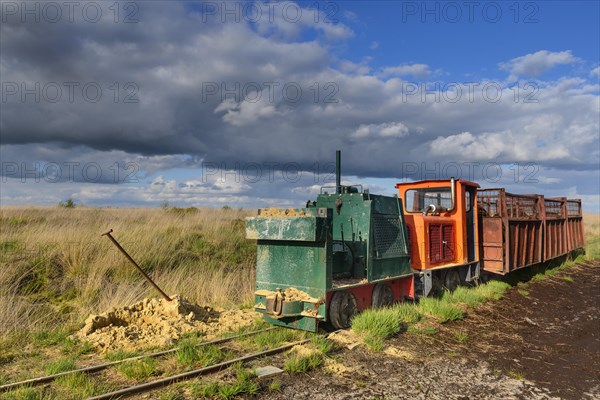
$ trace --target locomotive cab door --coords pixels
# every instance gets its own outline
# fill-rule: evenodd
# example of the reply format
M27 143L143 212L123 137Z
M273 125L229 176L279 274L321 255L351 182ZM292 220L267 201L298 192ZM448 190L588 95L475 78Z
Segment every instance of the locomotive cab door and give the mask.
M465 206L466 216L465 220L466 224L466 230L467 252L469 262L475 261L475 219L474 206L475 192L476 188L471 186L465 186Z

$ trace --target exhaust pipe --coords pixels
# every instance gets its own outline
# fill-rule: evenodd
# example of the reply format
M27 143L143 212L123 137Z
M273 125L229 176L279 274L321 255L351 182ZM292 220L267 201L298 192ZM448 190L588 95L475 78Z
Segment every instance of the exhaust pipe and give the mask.
M449 212L454 210L456 205L456 181L454 177L451 177L451 206L447 211Z
M450 180L451 184L451 206L448 208L444 209L444 207L440 207L440 212L451 212L455 209L456 205L456 181L454 177L453 176ZM438 208L433 204L429 204L423 211L422 213L425 217L429 212L434 213L435 213Z
M340 150L336 150L336 194L340 194L341 192L341 152Z

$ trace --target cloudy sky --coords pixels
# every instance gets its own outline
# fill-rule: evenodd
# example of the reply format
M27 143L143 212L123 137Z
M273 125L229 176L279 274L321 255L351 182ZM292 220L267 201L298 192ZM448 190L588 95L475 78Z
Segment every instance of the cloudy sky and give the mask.
M0 112L1 204L55 204L69 197L89 206L159 206L163 201L182 206L300 206L333 182L334 150L342 149L344 182L362 184L377 193L394 194L394 182L455 176L475 181L483 187L506 187L512 192L583 198L586 211L600 213L600 65L600 10L597 2L414 2L410 1L244 2L28 2L0 1Z

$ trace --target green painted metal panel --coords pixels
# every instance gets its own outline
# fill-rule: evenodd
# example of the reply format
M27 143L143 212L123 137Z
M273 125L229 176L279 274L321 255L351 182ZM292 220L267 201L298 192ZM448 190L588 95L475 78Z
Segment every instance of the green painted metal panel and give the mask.
M257 267L256 286L257 290L267 290L274 291L278 288L284 289L289 287L293 287L303 291L316 298L324 298L327 288L331 286L331 282L327 279L331 274L331 258L327 255L331 253L329 241L321 242L275 241L259 241L257 249Z
M317 315L326 320L325 300L327 291L331 286L331 267L332 263L331 238L331 210L323 209L302 209L295 211L306 215L285 217L258 216L246 220L247 237L257 239L257 264L255 309L263 313L265 320L273 324L314 331L317 327L316 316L302 316L298 314L307 310L314 310L314 303L306 302L285 302L283 317L279 318L266 314L266 296L260 293L274 292L278 289L294 288L304 292L316 299L322 300L323 304L319 304Z
M259 217L251 218L246 220L246 235L247 239L266 240L299 241L321 241L325 239L326 235L324 231L325 225L322 218L316 218L312 216L304 217Z
M376 195L365 193L346 193L342 194L324 194L319 196L316 203L316 207L325 207L333 209L332 237L334 241L344 241L345 245L349 246L355 259L353 278L360 278L367 277L368 281L382 279L387 277L406 276L412 274L407 238L406 226L404 222L401 202L395 197ZM341 202L341 207L336 208L339 204L338 198Z

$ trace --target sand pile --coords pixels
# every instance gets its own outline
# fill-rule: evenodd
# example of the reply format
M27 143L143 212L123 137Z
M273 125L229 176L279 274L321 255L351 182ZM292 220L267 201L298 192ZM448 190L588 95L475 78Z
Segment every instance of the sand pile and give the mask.
M293 287L290 287L284 290L285 301L314 301L317 299L312 298L308 293L301 291Z
M89 341L98 351L103 352L120 348L128 350L140 349L145 347L169 345L186 333L199 332L207 340L228 332L253 324L258 314L250 310L218 310L193 304L178 296L173 296L171 302L161 299L144 299L137 303L120 308L114 308L104 313L97 315L92 315L86 319L85 326L73 336L83 341Z
M272 208L262 209L260 215L262 217L269 217L273 218L286 217L298 217L307 216L306 212L299 210L290 209Z

